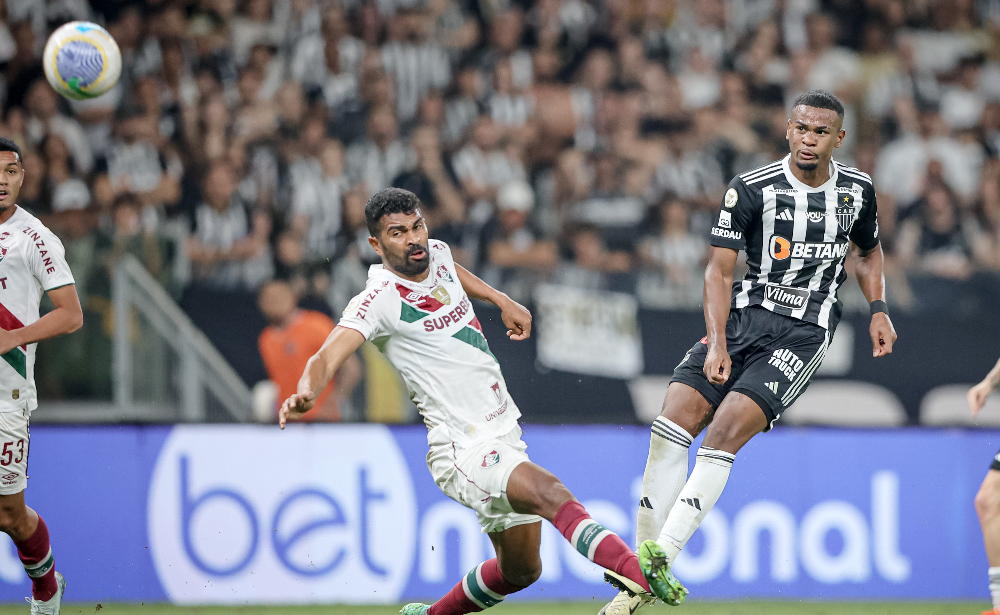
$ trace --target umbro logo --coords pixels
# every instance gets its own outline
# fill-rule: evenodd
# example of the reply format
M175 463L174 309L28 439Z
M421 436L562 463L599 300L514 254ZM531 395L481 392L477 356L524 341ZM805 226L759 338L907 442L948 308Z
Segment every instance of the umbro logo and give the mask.
M793 216L790 209L785 208L776 217L777 220L786 221L793 221Z
M697 498L689 498L685 499L681 498L680 501L685 503L694 507L699 511L701 511L700 500Z
M770 390L776 395L778 394L778 383L777 381L773 381L765 384L766 387Z
M15 472L12 472L5 475L1 476L0 475L0 479L2 479L5 481L12 481L17 478L19 474Z
M652 510L653 508L650 501L647 497L642 497L640 500L639 507L643 507Z

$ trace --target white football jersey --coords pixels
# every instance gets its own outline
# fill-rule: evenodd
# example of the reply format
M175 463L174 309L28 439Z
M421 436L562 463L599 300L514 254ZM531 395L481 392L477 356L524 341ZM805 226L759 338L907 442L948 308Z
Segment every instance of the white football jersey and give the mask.
M338 324L358 331L379 348L402 376L429 429L446 428L451 440L463 447L479 441L504 435L516 427L520 412L509 396L499 364L491 352L470 300L460 283L449 246L441 241L431 240L428 247L430 257L429 276L421 284L403 279L378 264L370 267L367 288L351 301Z
M0 328L11 330L30 325L39 320L39 305L43 292L76 283L65 259L65 252L60 240L34 216L19 206L10 218L0 225ZM0 357L0 412L34 410L37 406L37 393L34 380L34 366L37 343L15 348Z

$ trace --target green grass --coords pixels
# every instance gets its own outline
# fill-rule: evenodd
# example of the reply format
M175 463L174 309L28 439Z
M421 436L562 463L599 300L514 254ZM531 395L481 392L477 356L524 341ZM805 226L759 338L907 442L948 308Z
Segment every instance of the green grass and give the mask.
M643 609L642 615L906 615L978 615L990 606L984 602L810 602L790 601L750 601L706 602L692 601L679 607L656 606ZM124 604L68 603L63 605L61 615L359 615L395 615L400 607L386 606L258 606L236 607L178 607L159 603L139 604ZM507 603L490 610L491 615L595 615L603 604L596 601L561 603ZM0 615L27 615L27 605L0 604Z

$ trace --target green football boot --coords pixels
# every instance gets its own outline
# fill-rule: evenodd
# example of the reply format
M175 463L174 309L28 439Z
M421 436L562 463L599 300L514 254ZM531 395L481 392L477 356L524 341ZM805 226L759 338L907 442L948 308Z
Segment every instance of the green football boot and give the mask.
M638 552L640 567L654 595L667 604L673 606L680 605L686 598L688 591L672 573L664 551L654 540L647 540L642 543Z
M429 611L431 605L429 605L418 603L411 603L404 606L399 612L403 615L426 615Z

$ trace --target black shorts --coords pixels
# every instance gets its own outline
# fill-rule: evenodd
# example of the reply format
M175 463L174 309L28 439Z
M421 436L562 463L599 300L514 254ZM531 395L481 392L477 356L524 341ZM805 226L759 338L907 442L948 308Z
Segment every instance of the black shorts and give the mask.
M996 470L1000 471L1000 450L994 458L990 466L990 470Z
M730 391L737 391L753 399L763 411L768 421L767 432L782 414L808 386L810 378L820 366L833 335L820 326L778 314L759 307L750 307L731 310L726 327L727 349L732 361L731 376L723 386L710 383L702 370L707 353L707 338L703 338L689 350L682 361L674 370L671 382L680 382L694 388L716 409Z

